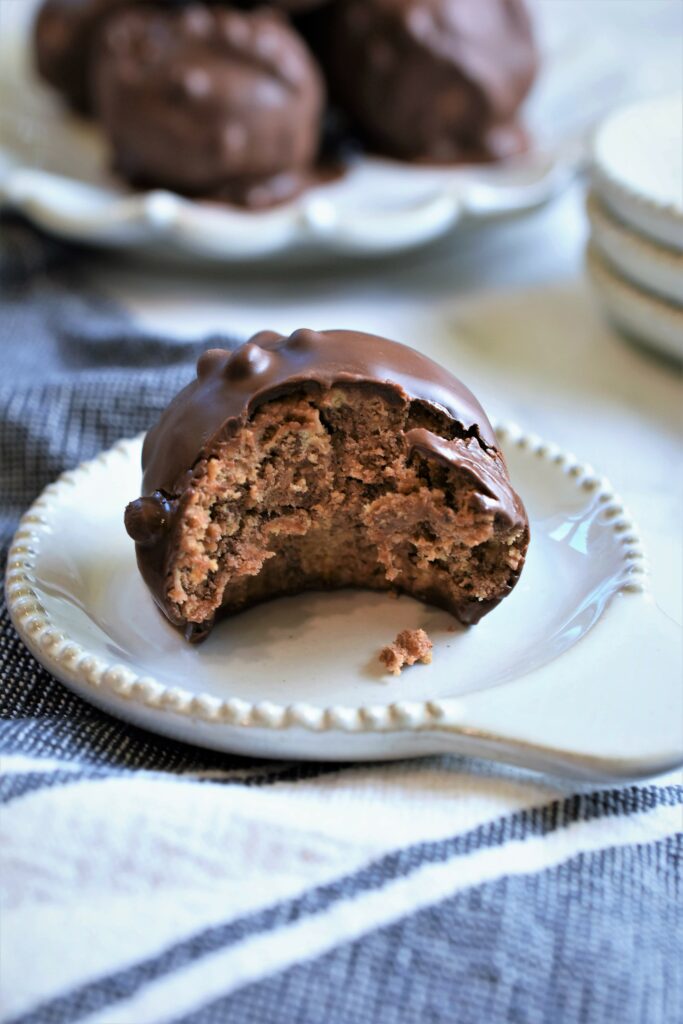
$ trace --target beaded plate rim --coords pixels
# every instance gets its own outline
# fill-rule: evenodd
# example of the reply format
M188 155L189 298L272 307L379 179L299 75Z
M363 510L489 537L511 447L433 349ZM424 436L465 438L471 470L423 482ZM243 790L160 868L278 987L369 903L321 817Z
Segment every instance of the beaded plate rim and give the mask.
M416 729L458 727L448 699L359 706L317 706L309 703L279 704L268 701L251 702L235 697L221 700L208 694L194 694L177 687L171 687L150 676L139 676L123 665L105 661L71 639L48 614L36 593L34 572L43 537L42 529L50 523L50 511L65 488L76 486L80 476L89 474L93 467L127 451L145 435L121 440L98 456L62 473L54 483L50 483L22 516L9 551L6 573L6 596L10 617L21 639L40 662L57 677L69 679L91 690L94 700L99 692L154 711L163 711L206 723L274 730L297 728L318 732L383 733ZM493 424L500 444L514 446L551 465L600 504L606 528L610 530L621 553L623 569L610 600L618 594L649 596L649 573L640 535L632 518L609 481L571 453L508 421Z

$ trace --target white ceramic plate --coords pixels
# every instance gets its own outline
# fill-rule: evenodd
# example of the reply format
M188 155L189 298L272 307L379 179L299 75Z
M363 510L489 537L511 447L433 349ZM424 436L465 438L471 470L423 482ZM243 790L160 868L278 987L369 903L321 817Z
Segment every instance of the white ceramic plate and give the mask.
M412 249L433 240L451 230L463 218L488 218L529 211L546 203L568 183L575 171L574 163L537 152L503 167L451 170L410 167L378 159L364 158L336 182L314 188L287 204L262 212L248 212L209 202L193 201L164 190L133 194L105 174L106 158L101 140L94 138L94 129L73 125L64 117L64 129L50 143L63 148L74 162L60 175L48 169L51 161L43 150L43 168L24 165L10 149L0 150L0 201L20 211L42 229L64 238L107 248L133 249L146 256L194 256L221 261L260 260L294 252L299 255L329 253L340 255L375 256ZM79 156L78 140L87 134L92 148L102 151L97 170L85 181L75 177ZM63 163L53 150L54 165Z
M53 95L36 79L31 67L29 35L35 0L0 5L0 202L19 210L39 226L59 236L104 247L130 249L152 256L196 256L225 262L325 254L378 255L417 247L450 231L463 218L490 218L534 209L551 199L573 176L580 151L573 142L540 138L539 149L507 165L454 169L416 167L379 159L364 158L339 181L312 190L295 200L268 212L245 212L215 203L188 200L165 190L135 194L108 172L109 158L100 130L68 114Z
M683 306L683 253L657 244L634 232L616 219L600 201L595 193L588 196L587 208L591 229L592 242L609 264L624 277L639 287L662 297L665 301Z
M343 182L311 192L298 201L268 213L251 214L184 200L166 191L132 195L107 172L108 160L99 134L66 114L53 95L37 81L32 71L28 38L37 0L0 0L0 203L14 206L42 227L64 237L156 257L229 261L319 261L325 254L378 255L416 247L453 230L463 221L511 215L536 208L554 196L571 178L584 153L584 139L605 114L631 97L679 87L678 13L668 4L603 4L549 3L545 0L530 0L542 56L541 74L523 113L538 148L510 166L449 170L406 167L379 160L364 160ZM622 58L638 37L639 59L635 64Z
M595 246L591 244L587 250L587 267L591 281L608 316L623 333L668 356L683 361L683 306L669 303L648 292L637 287L614 271Z
M647 238L683 253L683 94L679 92L668 96L641 101L618 111L607 119L595 133L592 146L591 173L594 190L619 219Z
M533 527L528 564L514 593L476 627L462 630L447 614L407 598L351 591L280 599L221 623L203 646L191 647L160 617L136 570L133 547L122 526L122 508L139 490L140 439L123 442L51 484L21 521L8 562L7 593L12 620L29 648L47 669L87 700L138 725L192 743L257 756L339 759L376 759L455 751L591 778L634 777L662 771L683 762L683 719L680 640L676 626L658 610L647 589L641 546L634 527L606 481L568 455L509 426L498 429L514 482L526 501ZM377 653L401 628L426 627L434 642L433 664L405 670L399 678L383 676Z

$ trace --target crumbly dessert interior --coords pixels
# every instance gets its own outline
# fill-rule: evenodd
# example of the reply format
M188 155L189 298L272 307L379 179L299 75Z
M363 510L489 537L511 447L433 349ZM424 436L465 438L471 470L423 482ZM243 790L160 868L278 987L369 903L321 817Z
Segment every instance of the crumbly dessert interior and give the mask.
M195 624L211 620L220 607L233 612L267 598L309 589L352 587L399 590L455 612L463 602L499 598L521 563L525 532L480 500L472 475L411 450L406 431L419 427L464 446L479 445L477 438L459 435L457 424L422 401L401 401L391 391L359 384L297 392L261 405L246 425L218 444L195 466L193 481L181 500L173 559L168 568L168 598L179 618ZM484 458L500 459L494 452Z

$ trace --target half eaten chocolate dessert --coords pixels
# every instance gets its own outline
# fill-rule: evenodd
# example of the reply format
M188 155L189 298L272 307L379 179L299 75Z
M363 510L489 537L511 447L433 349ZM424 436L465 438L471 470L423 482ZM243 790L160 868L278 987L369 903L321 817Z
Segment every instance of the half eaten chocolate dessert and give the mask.
M232 614L268 598L307 590L352 587L400 591L447 609L462 623L474 624L510 592L521 572L529 539L527 513L511 485L492 427L477 400L461 382L425 356L387 339L349 331L316 332L302 329L287 337L263 331L235 351L209 350L198 359L197 377L172 402L148 434L143 447L143 495L125 508L125 527L135 543L139 568L160 609L192 642L205 638L219 614Z

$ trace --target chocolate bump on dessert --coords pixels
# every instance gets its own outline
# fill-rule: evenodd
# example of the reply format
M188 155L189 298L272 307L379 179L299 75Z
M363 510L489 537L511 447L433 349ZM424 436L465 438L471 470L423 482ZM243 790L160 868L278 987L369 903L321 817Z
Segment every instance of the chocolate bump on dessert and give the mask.
M516 122L517 112L535 77L537 61L530 20L523 0L348 0L334 8L331 30L331 72L335 90L370 146L395 157L449 162L468 159L501 158L525 147L525 134Z
M80 113L90 113L92 104L89 80L90 56L95 37L106 17L119 8L132 6L137 0L45 0L38 13L34 26L34 47L36 66L42 78L62 94L69 104Z
M385 666L388 672L394 675L399 675L404 667L413 665L418 662L425 664L430 664L432 660L432 651L433 645L427 633L422 629L415 630L404 630L399 633L393 643L383 648L378 658Z
M196 379L177 395L144 440L142 496L125 510L126 529L135 541L139 569L163 614L193 642L205 638L218 615L232 614L271 597L313 589L356 587L403 592L447 609L462 623L475 623L509 593L521 573L529 538L527 515L512 486L490 422L472 393L450 373L413 349L377 336L349 331L316 332L302 329L287 337L265 330L235 351L210 350L199 358Z
M125 525L130 537L141 547L152 546L160 541L170 525L171 505L162 492L155 492L152 496L138 498L127 506L125 516Z
M317 153L324 97L321 74L306 45L278 11L263 8L252 12L196 5L180 9L131 8L118 13L102 28L93 65L96 106L119 170L133 183L166 187L190 195L211 196L260 207L286 198L303 188Z

